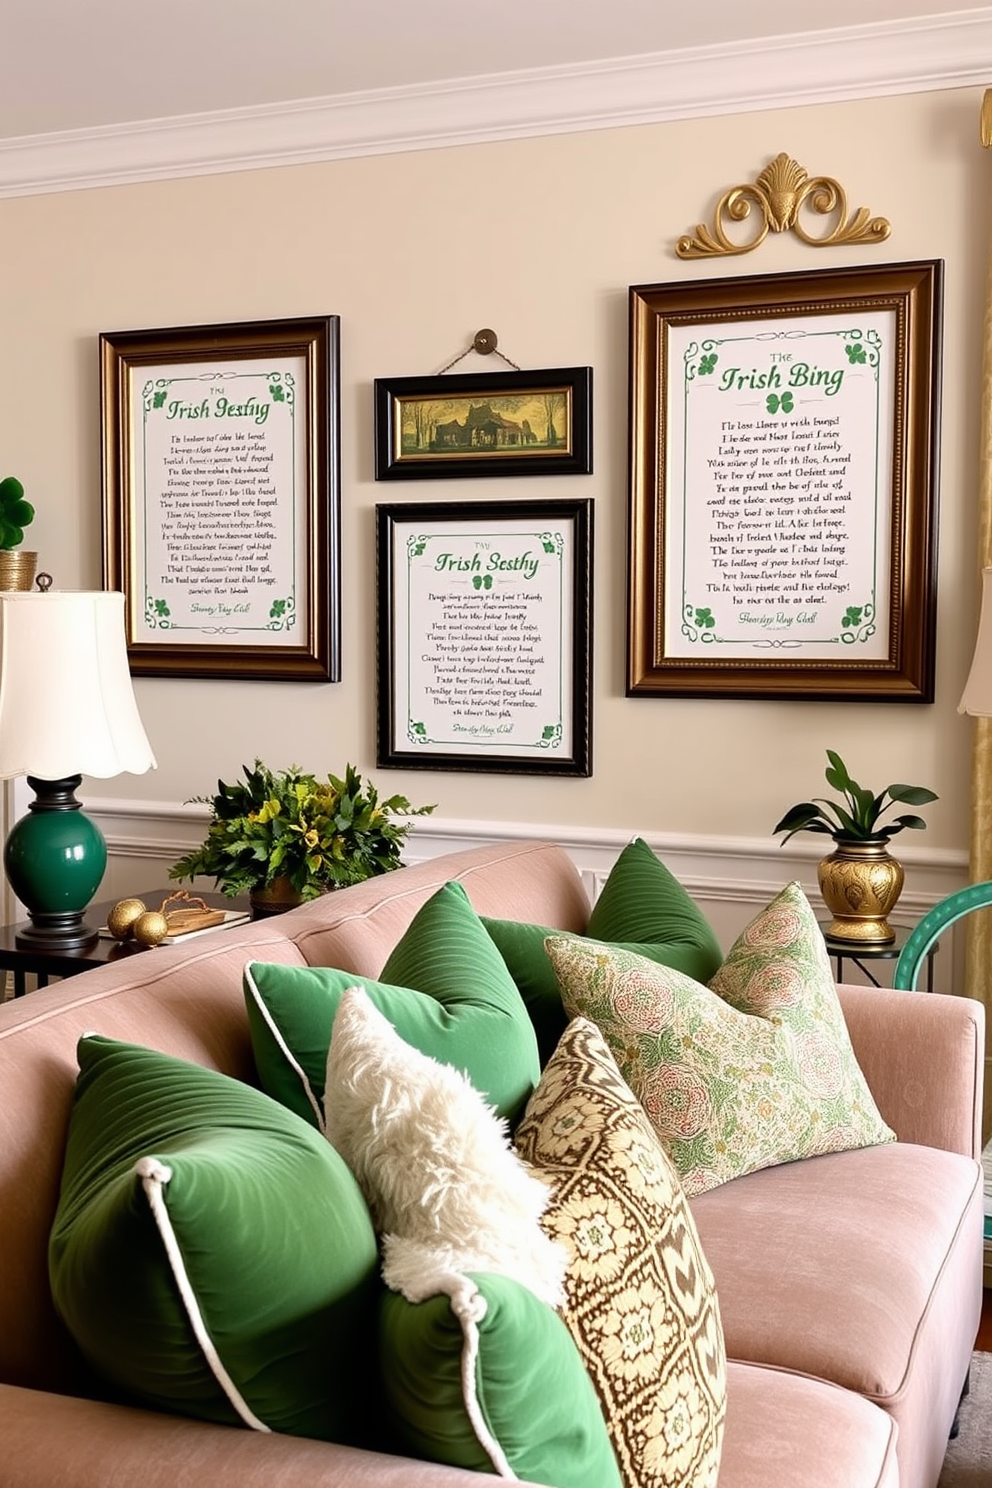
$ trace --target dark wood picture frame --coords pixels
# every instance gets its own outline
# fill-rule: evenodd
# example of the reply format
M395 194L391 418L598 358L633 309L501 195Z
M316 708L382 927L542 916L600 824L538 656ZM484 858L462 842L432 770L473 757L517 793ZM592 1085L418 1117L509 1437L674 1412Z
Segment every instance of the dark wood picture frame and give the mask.
M635 286L629 289L629 496L626 695L930 703L933 699L936 613L937 488L943 263L929 261Z
M575 776L591 775L592 554L593 508L589 499L542 501L379 505L376 509L377 597L377 763L381 767Z
M592 467L592 367L570 367L540 370L375 379L374 388L375 474L376 480L408 480L497 476L590 474Z
M104 333L99 337L101 385L104 576L106 587L123 590L129 661L135 675L333 681L340 679L340 474L339 319L335 314L291 319Z

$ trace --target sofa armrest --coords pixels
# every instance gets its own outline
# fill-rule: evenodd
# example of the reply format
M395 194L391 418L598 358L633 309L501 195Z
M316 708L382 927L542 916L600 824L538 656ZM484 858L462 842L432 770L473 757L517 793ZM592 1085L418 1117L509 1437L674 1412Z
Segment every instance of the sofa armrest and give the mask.
M3 1488L114 1488L141 1483L142 1488L193 1488L201 1483L206 1488L298 1488L302 1482L310 1488L477 1488L493 1479L483 1474L301 1438L209 1424L168 1415L0 1384L0 1454Z
M894 1129L900 1141L916 1143L980 1158L981 1140L985 1010L980 1002L964 997L849 985L837 987L855 1054L884 1120Z

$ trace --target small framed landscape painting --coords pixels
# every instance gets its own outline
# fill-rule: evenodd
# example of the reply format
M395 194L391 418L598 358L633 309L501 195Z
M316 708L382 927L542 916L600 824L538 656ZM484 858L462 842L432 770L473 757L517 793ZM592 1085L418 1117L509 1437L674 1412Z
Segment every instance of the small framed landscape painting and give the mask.
M376 379L375 384L375 474L376 480L458 478L486 476L589 474L592 468L591 404L593 371L589 366L559 369Z

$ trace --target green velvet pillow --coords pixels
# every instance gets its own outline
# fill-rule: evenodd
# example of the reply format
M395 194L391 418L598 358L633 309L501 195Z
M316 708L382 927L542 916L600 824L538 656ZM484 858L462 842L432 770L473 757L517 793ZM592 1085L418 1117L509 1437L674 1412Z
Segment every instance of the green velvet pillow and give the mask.
M432 1461L561 1488L620 1488L622 1482L596 1393L567 1328L554 1309L509 1277L474 1273L446 1294L413 1304L397 1293L384 1293L380 1305L379 1348L381 1383L389 1425L398 1450Z
M423 1053L462 1070L502 1116L513 1122L520 1114L540 1075L536 1035L515 983L459 883L447 883L422 906L386 962L379 981L330 968L301 968L253 962L245 968L244 983L250 1031L260 1082L269 1094L323 1130L323 1097L332 1026L343 992L359 985L405 1041Z
M220 1073L157 1052L88 1035L78 1043L80 1070L71 1116L61 1192L49 1245L49 1271L56 1308L93 1368L142 1404L212 1421L323 1439L350 1440L368 1405L376 1311L381 1288L374 1228L357 1184L340 1156L311 1127L260 1092Z
M643 839L637 838L621 851L590 914L585 939L618 946L705 982L718 969L723 955L714 933L696 904ZM482 917L482 922L498 948L522 996L536 1030L542 1066L549 1060L567 1023L556 976L545 949L545 939L561 932L545 926Z

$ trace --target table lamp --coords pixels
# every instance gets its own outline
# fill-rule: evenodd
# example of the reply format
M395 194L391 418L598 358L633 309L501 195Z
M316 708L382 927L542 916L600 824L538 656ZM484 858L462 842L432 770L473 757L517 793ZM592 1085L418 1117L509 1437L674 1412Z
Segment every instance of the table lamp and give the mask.
M26 774L35 795L27 813L11 827L4 850L4 864L12 890L27 909L31 923L16 935L17 945L56 951L87 948L97 940L98 931L84 923L84 914L106 871L107 851L102 831L83 812L74 794L84 774L106 779L123 772L142 773L156 764L138 713L127 660L123 593L54 591L0 593L0 780Z

